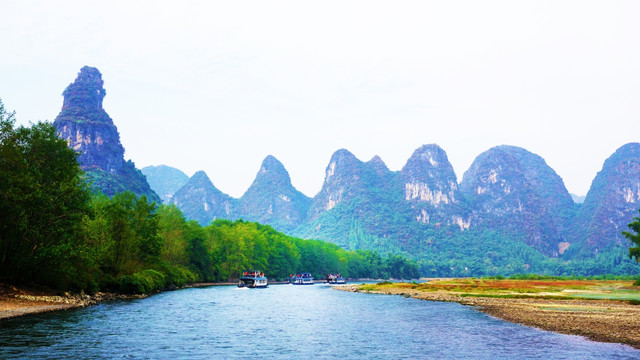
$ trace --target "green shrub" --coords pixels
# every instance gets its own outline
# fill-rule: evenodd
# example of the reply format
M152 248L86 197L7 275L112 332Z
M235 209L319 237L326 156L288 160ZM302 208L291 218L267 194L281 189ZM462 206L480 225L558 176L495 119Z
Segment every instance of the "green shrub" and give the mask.
M165 276L165 287L182 287L188 283L194 282L198 280L198 276L191 271L181 266L177 265L164 264L159 266L158 270L162 272Z
M130 275L121 276L117 281L118 292L125 294L146 294L164 289L166 285L165 280L166 276L162 273L152 269L149 269Z
M140 294L145 293L145 286L140 282L139 278L132 275L126 275L118 278L117 283L117 291L124 294Z

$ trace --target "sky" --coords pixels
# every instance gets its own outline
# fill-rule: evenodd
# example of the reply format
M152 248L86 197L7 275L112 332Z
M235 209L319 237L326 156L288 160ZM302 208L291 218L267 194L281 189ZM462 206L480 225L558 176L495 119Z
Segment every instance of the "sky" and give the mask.
M139 167L164 164L180 169L188 175L203 169L218 189L239 198L252 183L263 159L270 153L283 163L297 189L311 197L320 191L331 155L343 147L365 162L378 154L391 170L400 170L420 145L436 143L445 150L459 180L478 154L501 144L520 146L542 157L562 177L569 192L584 196L605 159L625 143L640 141L640 1L382 1L55 1L1 0L0 23L0 98L8 110L15 110L20 125L41 120L53 121L62 107L62 93L85 64L100 69L107 94L103 105L119 130L126 157Z

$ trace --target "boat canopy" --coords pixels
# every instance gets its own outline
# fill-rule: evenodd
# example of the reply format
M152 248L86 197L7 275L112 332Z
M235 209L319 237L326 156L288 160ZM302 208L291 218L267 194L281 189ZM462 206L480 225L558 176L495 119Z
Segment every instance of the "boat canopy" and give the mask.
M264 277L264 273L258 270L246 270L242 272L242 277Z

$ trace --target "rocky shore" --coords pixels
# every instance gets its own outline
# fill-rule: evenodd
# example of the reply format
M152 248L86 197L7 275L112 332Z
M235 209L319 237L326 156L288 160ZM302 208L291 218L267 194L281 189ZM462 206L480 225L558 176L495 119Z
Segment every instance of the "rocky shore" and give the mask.
M640 305L635 305L628 301L562 299L530 298L505 298L462 296L453 293L438 291L422 291L404 288L385 287L381 290L371 290L358 285L334 286L337 290L378 294L399 295L419 299L433 301L456 302L464 305L473 306L479 310L490 315L510 322L517 323L559 333L583 336L595 341L619 343L626 344L640 349Z
M58 294L46 289L21 289L8 285L0 284L0 320L34 314L73 309L96 304L102 301L125 299L142 298L147 295L124 295L99 292L93 295L64 293L65 294Z

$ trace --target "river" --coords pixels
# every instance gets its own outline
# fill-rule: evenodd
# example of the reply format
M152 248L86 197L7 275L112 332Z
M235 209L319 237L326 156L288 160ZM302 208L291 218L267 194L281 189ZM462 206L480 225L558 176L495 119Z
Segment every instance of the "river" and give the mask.
M86 308L0 321L0 359L111 359L116 358L139 359L222 359L237 358L258 359L531 359L640 359L640 351L624 345L593 342L577 336L561 335L498 320L468 307L453 303L439 303L394 296L353 293L334 290L326 285L299 286L289 285L272 285L266 289L242 289L232 286L193 288L162 293L145 299L104 303Z

